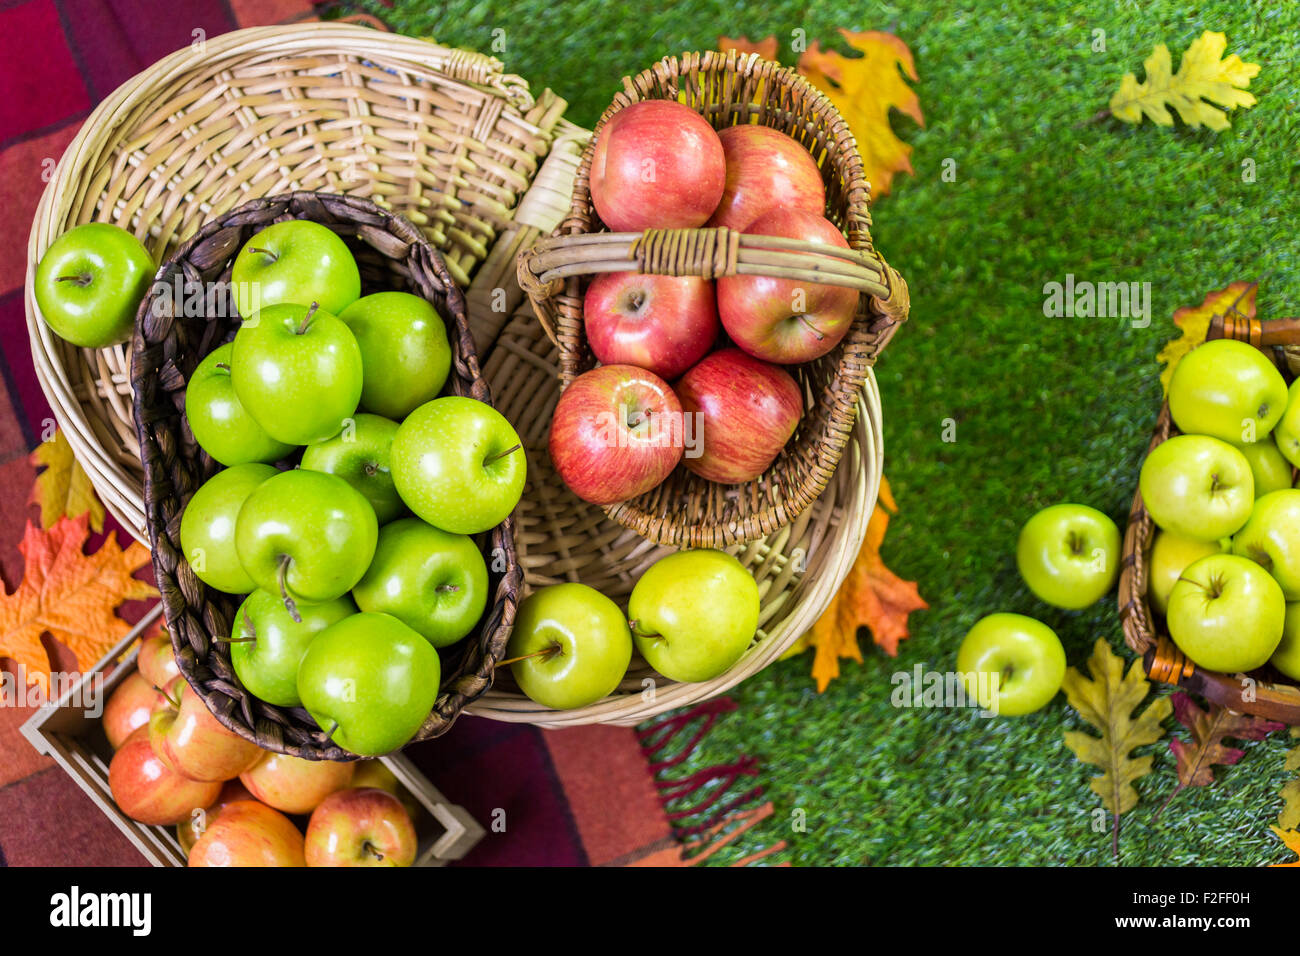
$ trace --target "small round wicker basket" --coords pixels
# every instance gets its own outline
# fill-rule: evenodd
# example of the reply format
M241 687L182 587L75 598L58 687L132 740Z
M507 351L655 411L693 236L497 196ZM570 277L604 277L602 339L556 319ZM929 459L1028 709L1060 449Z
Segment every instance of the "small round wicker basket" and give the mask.
M228 285L235 254L255 233L276 222L304 218L326 225L350 245L361 272L363 294L397 288L424 297L445 320L452 351L451 373L444 392L491 403L490 391L480 372L462 295L440 258L411 223L357 197L303 192L254 200L206 224L159 269L152 293L141 304L133 337L131 378L137 434L142 454L146 511L154 571L180 672L225 726L265 749L310 759L348 760L348 753L322 737L319 726L304 709L275 707L245 691L230 663L229 644L213 639L229 637L240 598L211 589L196 576L180 543L180 521L188 500L220 468L195 442L184 412L186 385L198 363L213 349L233 338L241 323ZM433 737L447 731L462 709L490 686L496 661L502 658L514 617L521 576L515 557L512 518L478 538L489 564L491 601L475 634L441 652L444 676L434 708L413 739ZM179 283L198 293L179 298L171 292Z
M813 362L789 367L805 393L805 416L786 447L762 477L740 485L719 485L679 467L655 490L604 509L613 520L660 544L693 547L724 547L768 536L799 516L826 488L853 432L860 392L875 361L910 310L906 283L874 250L870 234L869 187L852 133L832 103L796 72L759 56L733 51L671 56L628 80L596 126L592 144L612 117L631 104L648 99L672 99L697 111L717 128L752 122L778 129L802 143L820 164L827 192L826 216L846 235L850 249L840 250L809 242L742 234L723 228L652 230L643 233L608 233L594 210L588 182L593 146L585 150L574 189L570 213L555 236L540 242L519 257L519 278L548 334L558 346L560 376L565 386L596 363L586 342L582 306L586 285L595 274L619 271L711 278L741 274L764 274L813 283L841 285L859 290L858 314L848 334L831 352Z

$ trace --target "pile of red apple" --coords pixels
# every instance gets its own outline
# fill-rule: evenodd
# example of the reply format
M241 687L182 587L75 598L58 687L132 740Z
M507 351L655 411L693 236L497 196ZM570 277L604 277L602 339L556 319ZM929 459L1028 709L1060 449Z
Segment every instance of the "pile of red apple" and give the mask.
M222 727L177 671L166 636L142 640L137 670L125 677L105 706L103 729L115 751L108 770L112 798L124 814L141 823L174 827L190 866L411 866L416 857L415 803L382 762L341 763L310 761L264 751Z
M586 501L606 506L653 490L680 464L709 481L733 485L757 479L768 469L794 433L803 413L803 392L788 368L820 358L836 347L852 325L859 297L854 289L758 275L725 276L716 280L623 272L598 275L588 286L584 301L585 336L600 366L578 377L566 388L555 410L549 442L552 459L569 488ZM599 218L614 232L707 227L850 248L837 227L823 216L827 202L822 174L811 154L791 136L765 126L739 125L716 131L696 111L671 100L645 100L619 110L605 124L594 147L590 176L590 194Z

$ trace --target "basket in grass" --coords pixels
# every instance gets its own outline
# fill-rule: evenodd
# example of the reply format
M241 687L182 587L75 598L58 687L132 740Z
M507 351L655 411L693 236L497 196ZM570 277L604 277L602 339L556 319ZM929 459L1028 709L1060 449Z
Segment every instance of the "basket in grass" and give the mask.
M1293 724L1300 724L1300 685L1269 664L1248 673L1220 673L1197 665L1172 641L1164 617L1152 601L1151 580L1152 550L1158 530L1138 490L1135 495L1124 538L1118 593L1119 612L1126 643L1141 656L1149 678L1181 687L1228 709ZM1215 316L1210 325L1207 339L1228 338L1247 342L1263 351L1281 370L1288 383L1295 380L1300 356L1280 347L1300 345L1300 321L1292 319L1265 321L1230 316ZM1160 412L1147 455L1164 442L1179 434L1166 400Z
M393 289L413 293L431 303L446 323L452 366L443 392L491 403L490 391L481 374L462 295L445 264L412 224L364 199L320 193L300 192L254 200L208 222L159 269L153 290L140 307L132 344L131 382L134 393L134 414L144 474L144 502L156 580L180 671L224 726L265 749L311 759L343 760L352 756L330 740L305 709L272 706L244 689L231 665L228 639L241 598L211 588L197 577L180 542L181 517L191 496L220 468L194 440L185 413L185 386L203 357L235 336L241 321L234 305L230 277L235 255L254 234L277 222L303 218L325 225L345 241L359 264L362 294ZM445 733L465 706L490 687L496 661L502 659L514 615L521 576L515 557L513 521L509 518L477 539L489 566L489 602L477 628L463 640L442 651L442 680L433 709L412 739L421 739ZM206 290L204 295L175 297L177 282Z
M785 367L794 374L803 396L804 414L793 435L764 474L743 484L716 484L679 465L661 485L637 497L605 506L614 521L660 544L691 547L723 547L769 535L802 514L827 486L853 431L861 389L872 365L909 311L907 284L880 256L872 244L869 190L855 141L847 125L830 101L797 73L758 56L730 51L668 57L624 83L624 88L603 115L579 167L569 214L555 236L542 240L519 257L519 279L547 333L559 348L560 376L565 387L596 364L587 340L583 309L585 290L595 276L616 271L711 278L758 274L807 283L849 287L859 293L856 315L846 335L831 351L810 362ZM673 100L701 114L715 129L753 123L784 132L808 150L821 171L826 199L824 214L848 240L846 250L810 241L746 234L724 227L610 232L597 214L591 188L592 159L603 129L620 111L646 100Z

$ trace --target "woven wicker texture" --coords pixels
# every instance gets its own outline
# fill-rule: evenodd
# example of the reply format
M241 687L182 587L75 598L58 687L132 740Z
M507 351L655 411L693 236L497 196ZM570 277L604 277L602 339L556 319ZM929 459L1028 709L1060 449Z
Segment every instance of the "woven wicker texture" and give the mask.
M764 476L742 485L717 485L679 466L661 486L639 497L605 508L611 519L660 544L719 548L768 536L798 517L825 490L852 435L859 394L874 362L909 311L907 284L876 253L870 237L869 188L851 131L828 99L793 71L755 55L732 52L671 56L628 80L596 126L595 137L618 111L642 99L675 99L705 116L717 128L743 123L768 125L796 138L820 164L827 190L826 215L845 233L850 251L800 241L743 235L724 229L650 230L643 234L605 232L591 201L588 179L593 149L584 152L569 214L555 237L542 241L519 258L519 279L545 329L559 347L560 374L565 385L595 364L585 339L582 303L586 285L592 275L613 271L713 277L748 273L847 286L860 291L858 316L848 334L832 352L813 362L789 367L804 389L805 415L791 440Z

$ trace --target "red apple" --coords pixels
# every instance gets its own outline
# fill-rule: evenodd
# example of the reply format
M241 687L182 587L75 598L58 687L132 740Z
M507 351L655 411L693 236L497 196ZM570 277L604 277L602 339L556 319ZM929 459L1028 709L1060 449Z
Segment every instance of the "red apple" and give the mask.
M710 481L729 485L750 481L763 474L791 437L802 415L803 404L800 386L784 368L755 359L739 349L731 348L712 353L688 372L675 387L685 415L698 414L697 434L702 436L700 455L683 457L684 466Z
M127 676L117 687L109 698L103 713L103 728L110 744L116 750L137 729L148 724L152 711L162 698L161 693L137 671Z
M717 281L718 314L727 333L738 346L755 357L780 364L794 364L809 361L830 352L851 328L858 302L858 291L847 287L754 275L721 276ZM744 230L748 234L796 239L847 249L848 243L834 225L816 213L778 208L759 217Z
M601 220L614 232L640 232L650 228L692 228L704 225L722 198L726 176L725 156L718 135L704 118L683 104L668 100L645 100L626 107L614 114L602 129L594 148L589 180L592 201Z
M741 125L724 128L718 134L723 146L726 164L726 177L723 195L717 209L707 223L709 227L727 227L743 231L759 216L778 208L807 211L819 215L824 214L826 203L825 188L820 170L807 149L791 137L770 127L755 125Z
M413 823L398 798L379 788L348 788L336 792L325 798L312 814L306 832L305 855L308 866L379 866L404 867L413 865L417 850L417 838Z
M606 365L587 372L575 379L563 392L554 411L548 447L555 467L568 487L583 500L601 505L627 500L657 487L671 472L683 455L681 403L668 385L653 373L628 365Z
M212 866L235 867L305 867L303 835L286 816L258 802L245 800L229 803L208 827L189 852L188 863L190 867Z
M177 837L183 852L188 855L192 847L226 806L237 801L246 801L254 799L238 778L224 783L214 803L201 811L192 812L190 816L176 825Z
M239 776L241 780L255 798L276 809L290 814L304 814L312 812L326 796L349 785L354 771L354 764L349 762L313 761L277 753L267 753L260 762Z
M589 286L584 299L585 331L594 355L605 365L626 364L645 369L666 380L676 379L709 351L720 331L712 282L698 277L679 277L623 272L599 275Z
M127 816L141 823L157 825L172 825L189 818L195 808L205 808L213 803L221 789L221 783L194 781L170 770L155 753L150 742L147 728L142 727L131 734L114 755L109 765L109 786L114 802Z
M400 801L413 821L421 812L421 804L380 759L357 761L355 771L348 786L355 788L364 788L371 787L384 790L392 794Z
M211 713L204 702L181 677L176 677L167 687L150 719L150 739L157 754L171 769L194 780L222 782L237 776L257 763L264 753L256 744L246 740L224 727Z
M175 660L169 636L164 633L141 639L137 660L137 666L141 675L154 687L161 689L166 687L170 681L181 674Z

